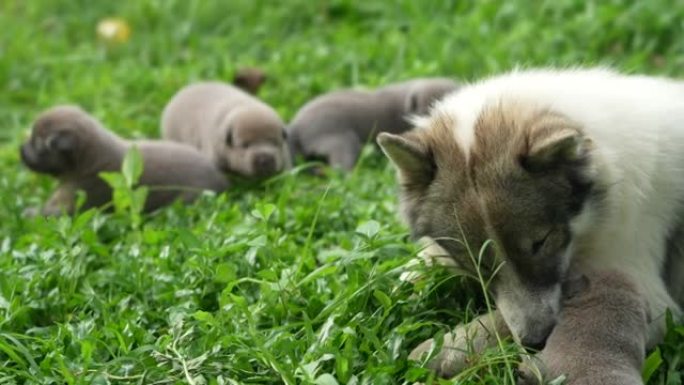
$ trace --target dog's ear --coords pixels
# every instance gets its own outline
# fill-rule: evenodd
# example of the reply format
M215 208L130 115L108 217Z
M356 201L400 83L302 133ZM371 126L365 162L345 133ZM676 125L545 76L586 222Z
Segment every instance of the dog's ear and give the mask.
M570 164L581 160L585 158L591 146L590 140L582 135L579 131L573 128L561 128L547 131L545 136L532 139L529 149L522 159L522 164L527 170L532 172L541 171L556 167L562 164Z
M583 274L570 277L562 283L562 295L564 299L568 299L572 298L576 296L582 292L588 289L590 282L586 275Z
M46 145L49 150L54 151L61 152L65 152L72 151L76 147L77 143L77 136L73 132L67 131L57 131L49 136L46 140Z
M415 115L420 113L419 108L419 94L415 91L411 91L406 98L405 105L405 115Z
M434 164L430 150L426 146L410 135L410 133L403 135L398 135L387 133L380 133L377 138L378 145L399 171L404 183L418 184L422 183L427 185L434 177Z
M233 147L234 142L233 141L233 129L232 125L229 125L227 131L226 129L225 137L225 144L230 147Z

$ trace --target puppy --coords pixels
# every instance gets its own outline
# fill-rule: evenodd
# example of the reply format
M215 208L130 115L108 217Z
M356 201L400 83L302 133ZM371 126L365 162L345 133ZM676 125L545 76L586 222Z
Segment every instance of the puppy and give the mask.
M236 72L233 79L233 85L234 85L248 92L253 95L256 95L263 84L267 80L267 75L261 70L257 68L250 67L246 67L238 70Z
M633 278L650 305L654 321L648 325L648 348L661 342L666 329L663 315L668 308L677 317L682 314L684 290L677 279L684 276L684 244L678 236L684 225L684 175L682 171L684 138L684 89L679 80L636 75L624 75L608 69L521 69L479 81L448 95L434 105L428 117L413 119L416 128L400 135L382 133L376 139L398 170L400 211L415 240L426 236L436 240L461 269L476 270L487 280L498 309L511 333L526 347L541 347L554 327L562 307L561 286L566 277L604 269L621 270ZM438 354L433 357L435 368L463 367L460 356ZM454 346L445 338L442 350L465 349L458 340Z
M606 271L586 275L567 284L563 288L565 298L559 320L548 339L545 348L536 356L521 366L519 385L528 385L544 383L565 374L567 385L632 385L643 384L640 373L644 359L649 317L649 309L645 300L633 282L623 273L616 271Z
M227 188L227 181L221 172L205 157L193 148L175 143L158 141L126 141L106 129L94 118L77 106L57 106L42 113L34 123L30 139L20 149L22 162L31 170L53 176L61 181L57 189L41 211L45 216L74 212L77 191L82 190L87 194L83 209L101 206L112 200L112 189L98 176L102 171L119 171L126 152L133 146L138 147L143 159L143 171L139 183L151 187L144 210L151 211L169 204L178 199L188 202L197 197L203 189L220 192Z
M162 117L162 138L191 145L209 157L222 170L256 178L271 176L291 167L291 157L285 139L284 123L272 108L249 94L233 86L216 82L202 82L187 86L179 91L165 107Z
M351 170L355 165L363 145L368 141L374 139L379 132L401 133L408 130L412 127L406 119L408 115L423 115L427 113L431 104L446 94L457 89L457 85L454 81L444 78L427 78L408 81L385 86L374 91L344 90L328 93L311 100L298 111L288 128L288 133L291 151L302 156L306 159L322 159L331 165L346 170Z

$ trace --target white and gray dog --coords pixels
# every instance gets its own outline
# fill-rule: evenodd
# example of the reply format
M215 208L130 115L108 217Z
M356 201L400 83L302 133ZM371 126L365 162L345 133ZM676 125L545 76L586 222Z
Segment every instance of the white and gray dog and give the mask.
M662 316L668 307L677 315L681 314L684 268L681 231L684 220L684 86L675 80L643 76L627 76L606 69L542 70L519 70L475 83L446 96L432 108L428 116L414 120L415 129L401 135L382 133L377 141L396 166L401 187L401 210L415 238L432 237L463 268L472 268L468 250L478 250L487 239L495 244L484 253L481 266L489 276L497 269L491 286L504 327L498 332L511 334L527 346L541 346L555 325L561 308L561 283L570 273L579 275L606 269L621 271L635 281L649 305L654 320L649 325L647 347L662 340L665 323ZM445 376L461 370L465 360L462 326L446 337L444 349L428 364ZM433 342L427 341L411 353L414 359L431 348Z

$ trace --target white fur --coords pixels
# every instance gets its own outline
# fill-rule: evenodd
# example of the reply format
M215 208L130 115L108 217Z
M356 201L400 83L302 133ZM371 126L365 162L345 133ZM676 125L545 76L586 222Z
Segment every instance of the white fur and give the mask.
M466 94L460 93L453 94L449 99L451 104L457 104L461 107L459 113L452 116L455 122L454 128L456 140L467 159L471 148L475 138L475 134L473 128L476 123L481 111L487 100L487 94L486 90L474 88L470 88L471 92Z
M432 116L444 115L456 122L454 133L464 149L468 149L473 142L475 122L485 107L508 98L541 107L547 107L565 115L581 125L587 135L594 143L593 160L597 178L610 186L604 212L595 212L590 206L571 224L576 236L573 243L575 253L571 262L572 269L581 272L602 268L612 268L626 272L637 280L648 299L654 318L660 316L668 307L680 314L679 307L667 292L661 275L665 254L665 241L668 233L683 212L684 188L684 85L673 80L641 76L626 76L604 69L590 70L549 70L517 71L465 87L435 105ZM658 342L661 336L654 331L648 345Z

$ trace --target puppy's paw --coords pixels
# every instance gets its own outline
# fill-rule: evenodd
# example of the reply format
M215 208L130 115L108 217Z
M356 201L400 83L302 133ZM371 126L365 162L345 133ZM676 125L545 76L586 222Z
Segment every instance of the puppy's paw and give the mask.
M23 210L22 215L25 218L34 218L38 217L41 213L41 209L37 207L30 207Z
M454 345L454 338L451 333L447 333L444 337L444 343L441 350L426 363L425 367L433 371L439 376L443 378L447 378L452 377L467 368L468 364L468 357L465 346L461 348ZM412 350L408 358L414 361L424 361L432 351L434 344L434 339L430 339L425 341Z
M474 362L488 349L496 346L498 338L506 338L511 336L503 318L497 310L477 317L469 323L457 326L453 331L444 335L442 349L426 363L426 367L434 371L440 376L446 378L452 377L461 372ZM419 361L427 360L427 354L433 354L435 340L431 339L422 343L410 353L409 359Z
M516 371L518 376L517 385L542 385L548 383L547 371L543 361L539 355L523 355L520 363ZM558 379L550 382L550 384L561 383ZM565 380L564 376L559 380L561 381Z
M25 218L50 217L55 217L67 214L69 214L64 207L60 207L48 205L43 206L45 207L30 207L23 210L22 214Z
M431 338L423 342L412 350L408 357L409 360L415 361L419 361L423 359L424 355L427 355L432 349L435 340Z
M437 244L432 238L427 237L423 237L418 240L418 244L423 248L418 253L416 258L411 260L405 265L406 271L400 275L400 280L414 284L425 278L424 273L425 271L418 268L422 262L426 267L441 266L458 272L458 267L454 260L448 255L447 251Z

